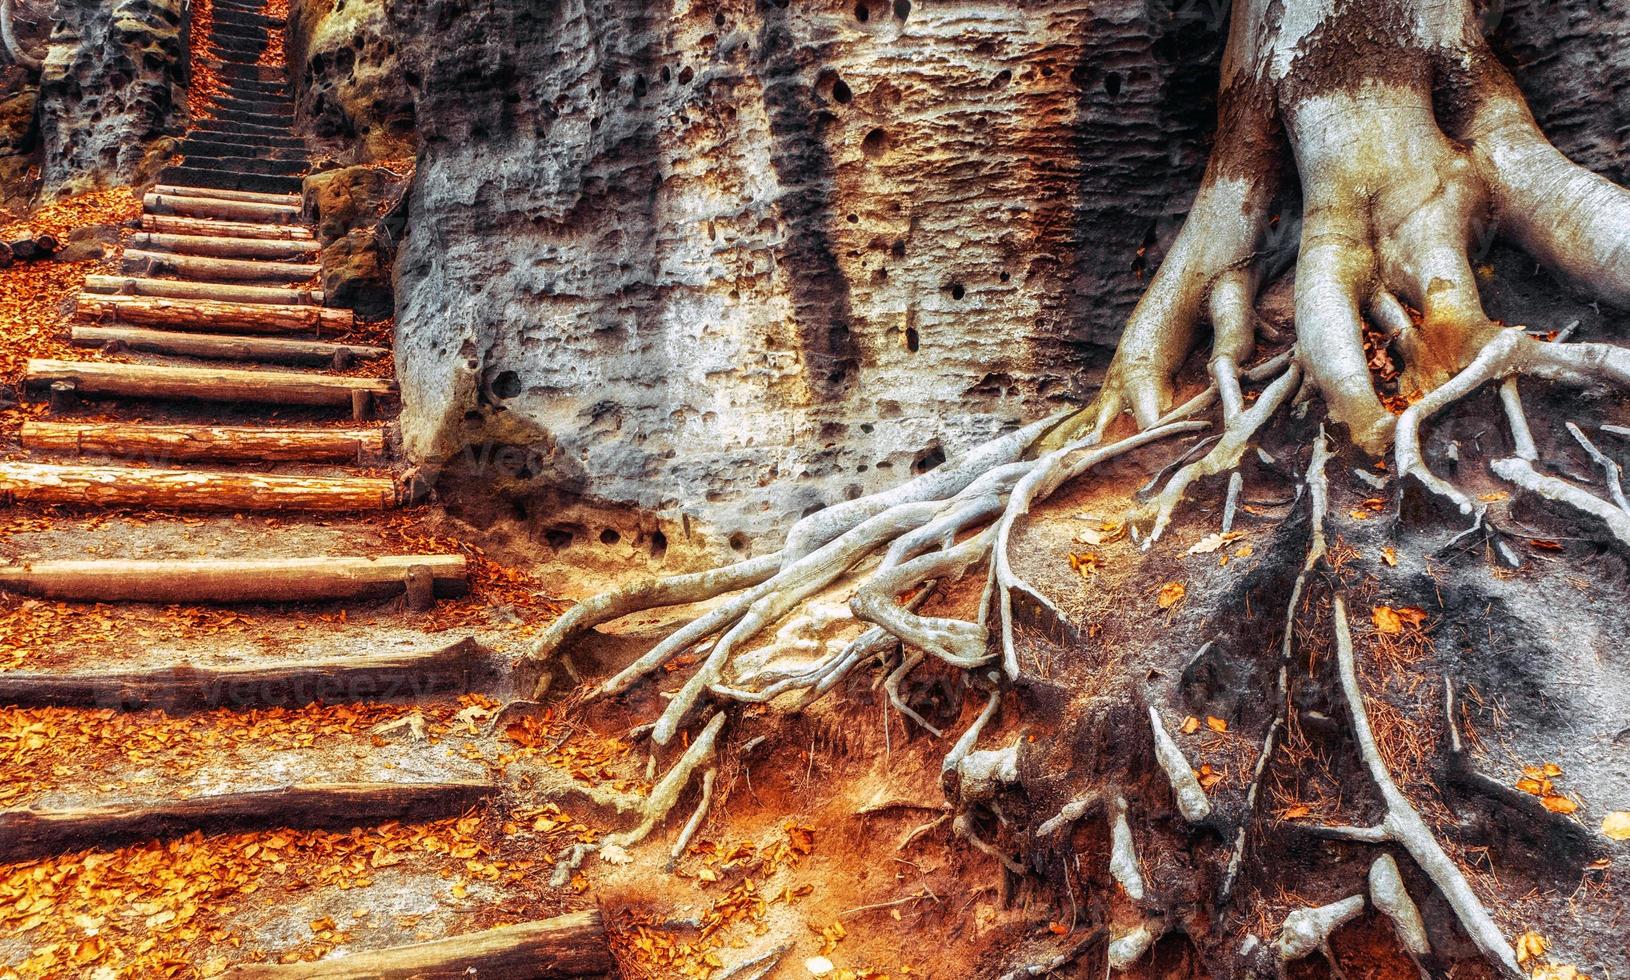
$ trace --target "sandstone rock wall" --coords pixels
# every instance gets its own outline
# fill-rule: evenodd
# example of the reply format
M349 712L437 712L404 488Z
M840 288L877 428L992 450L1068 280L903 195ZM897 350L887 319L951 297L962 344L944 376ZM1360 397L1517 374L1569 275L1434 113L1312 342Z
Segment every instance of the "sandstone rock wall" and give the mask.
M476 466L487 485L518 497L550 542L641 540L581 503L645 509L638 531L655 552L670 542L743 550L771 546L789 517L885 486L1089 388L1140 288L1140 251L1174 229L1203 165L1220 37L1213 20L1121 0L1061 0L1020 5L857 2L532 4L521 0L431 0L391 8L406 75L417 80L420 151L408 236L398 259L398 368L404 388L404 442L415 457Z
M307 215L315 222L318 240L322 247L320 262L323 287L328 304L351 308L364 320L378 320L392 315L394 304L391 266L405 215L402 206L407 179L385 167L360 165L327 170L306 177L304 184L304 204Z
M40 126L44 155L42 170L44 194L57 197L93 187L147 181L165 164L184 121L182 0L58 0L55 26L40 82Z
M404 75L414 86L421 147L409 231L397 268L404 443L419 460L447 461L508 498L551 542L763 547L797 514L891 484L1020 420L1035 418L1090 390L1126 316L1188 206L1208 148L1226 5L1197 0L1043 0L1020 4L918 3L909 0L527 3L522 0L433 0L390 7ZM1516 0L1489 15L1545 126L1576 160L1625 179L1627 15L1590 0Z
M391 0L292 0L286 46L293 72L299 123L340 162L353 163L400 158L413 155L414 108L411 88L403 77L394 38L390 34L386 12Z

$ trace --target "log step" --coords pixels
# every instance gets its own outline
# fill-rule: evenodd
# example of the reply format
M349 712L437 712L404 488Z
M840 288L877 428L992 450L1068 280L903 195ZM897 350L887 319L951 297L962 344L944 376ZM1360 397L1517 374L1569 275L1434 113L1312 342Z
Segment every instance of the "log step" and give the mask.
M301 161L309 165L310 155L303 146L282 145L266 140L256 142L219 140L188 137L181 142L180 151L183 156L196 160L200 158L218 159L222 157L239 157L259 154L266 159L289 161L294 160ZM195 192L193 196L207 196Z
M399 505L402 494L392 478L355 476L335 477L277 475L239 471L214 471L0 461L0 505L11 503L225 512L307 511L332 513L389 510Z
M343 828L395 820L420 821L459 814L499 792L496 784L470 781L427 783L308 783L267 790L215 795L146 804L119 804L60 810L23 809L0 811L0 861L15 862L84 848L179 836L195 832L237 832L258 828Z
M246 238L169 234L153 232L138 232L130 239L130 247L142 251L166 251L178 254L244 259L280 260L297 259L315 256L321 250L316 240Z
M617 968L599 911L589 909L544 920L497 927L436 940L374 950L351 950L311 962L239 965L222 976L224 980L440 980L478 976L486 980L521 980L528 977L549 980L583 977L616 976Z
M277 305L305 305L322 306L324 298L323 290L297 287L275 287L197 282L182 280L100 275L86 276L84 288L92 293L206 300L234 303L257 303Z
M153 252L130 248L125 251L122 267L125 272L145 276L174 275L196 280L219 282L275 282L289 284L308 281L318 275L320 268L317 263L293 263L220 258L216 257Z
M247 604L390 598L405 592L410 571L420 567L428 571L435 598L457 597L467 592L466 561L462 555L412 555L377 557L329 557L250 560L80 560L46 561L0 566L0 590L52 599L109 602Z
M164 195L187 197L210 197L226 200L234 200L276 204L299 207L301 203L301 196L297 194L284 194L196 187L173 184L160 184L155 186L153 193Z
M248 664L203 668L186 663L146 670L67 673L16 671L0 672L0 706L36 707L62 706L121 710L158 709L174 712L230 708L299 707L309 704L403 699L483 690L497 678L501 668L490 651L469 637L439 649L394 653L349 655L340 660L280 661L274 665Z
M311 229L298 225L262 224L168 215L143 214L140 219L142 231L176 235L189 235L216 238L295 240L314 240L315 236Z
M334 376L306 372L266 371L221 368L185 367L30 359L25 372L24 390L31 393L48 389L62 381L80 395L332 407L354 407L355 397L381 398L395 395L395 382L386 379Z
M387 451L383 429L352 428L156 425L137 423L66 422L26 420L18 429L22 447L38 452L75 454L80 456L138 458L152 465L164 466L184 462L358 462L382 458Z
M354 327L354 312L348 309L306 305L278 305L262 303L239 303L201 299L80 293L76 298L78 319L87 322L114 322L171 327L192 331L273 334L312 332L345 333Z
M149 193L143 199L144 210L150 213L265 223L292 223L300 220L300 209L297 205L245 200L236 200L206 196L186 196Z
M384 348L364 345L246 336L238 336L162 331L131 327L107 327L76 325L71 328L71 339L76 345L140 351L209 360L242 361L281 364L329 365L343 369L357 361L380 359L390 352Z

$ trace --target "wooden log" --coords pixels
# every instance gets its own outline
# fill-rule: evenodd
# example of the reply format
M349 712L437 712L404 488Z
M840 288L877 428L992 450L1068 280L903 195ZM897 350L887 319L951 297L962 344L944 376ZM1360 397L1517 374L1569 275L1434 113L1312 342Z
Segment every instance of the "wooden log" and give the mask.
M73 672L0 671L0 706L60 706L130 710L158 708L173 712L224 708L298 707L318 702L331 704L373 700L397 700L482 690L499 678L502 666L492 652L468 636L442 648L406 652L352 655L336 660L296 660L201 667L186 663L144 670Z
M0 861L15 862L87 847L100 847L142 840L180 836L197 831L230 832L269 827L310 828L342 828L396 820L419 821L460 814L497 792L497 786L483 781L422 783L307 783L272 789L141 804L117 804L58 810L23 809L0 811Z
M210 256L219 258L281 260L314 257L321 249L315 240L266 239L169 234L153 232L138 232L130 239L129 246L139 251L165 251L178 254Z
M353 391L364 391L376 398L395 396L396 384L388 379L324 375L304 372L63 361L32 358L27 365L24 380L25 393L47 388L57 381L73 382L81 396L111 396L155 399L313 406L318 407L351 408Z
M244 472L0 461L0 502L103 507L130 507L173 510L241 512L278 511L350 512L386 510L399 506L400 494L393 479L381 477L313 477Z
M186 196L149 193L143 199L144 210L153 213L222 220L245 221L260 223L293 223L300 219L299 205L227 199L209 196Z
M135 328L74 325L70 332L74 344L141 351L209 359L302 364L335 364L337 357L349 361L378 359L389 353L387 349L371 346L272 338L183 333Z
M355 321L352 310L306 305L280 305L260 303L237 303L211 300L81 293L76 296L78 320L92 322L113 322L165 326L200 331L268 334L314 332L343 333L353 328Z
M247 285L124 276L88 275L83 288L92 293L162 297L238 303L260 303L280 305L323 305L324 295L321 289Z
M320 268L316 263L291 263L220 258L203 256L158 253L131 248L124 253L123 266L125 271L147 276L160 275L175 275L197 280L235 282L266 282L295 283L307 281L318 275Z
M616 976L617 969L599 911L590 909L562 915L551 919L510 925L436 940L370 951L356 950L310 962L240 965L225 973L226 980L452 980L479 976L483 980L530 980L554 978Z
M385 431L377 428L283 428L234 426L149 425L134 423L62 422L25 420L19 428L20 445L35 452L68 453L85 456L138 458L154 465L199 461L236 462L351 462L385 455Z
M444 598L462 596L467 589L465 558L459 554L406 556L293 558L252 560L84 560L44 561L0 566L0 590L62 600L224 604L296 602L386 598L403 593L407 570L417 563L432 568L437 596Z
M195 218L173 215L143 214L140 219L141 230L152 232L220 237L274 239L311 240L315 237L311 229L300 225L252 223Z
M73 380L59 380L52 382L49 389L48 404L51 411L55 413L69 413L77 410L80 404L77 385Z
M153 192L162 195L189 197L212 197L224 200L249 201L285 205L297 207L301 205L301 196L297 194L282 194L274 193L185 186L170 184L162 184L154 187Z

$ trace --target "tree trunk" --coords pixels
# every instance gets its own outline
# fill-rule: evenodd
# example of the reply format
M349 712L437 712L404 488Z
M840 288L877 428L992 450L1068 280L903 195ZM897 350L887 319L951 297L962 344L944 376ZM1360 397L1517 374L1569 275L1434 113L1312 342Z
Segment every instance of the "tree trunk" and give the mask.
M355 462L383 457L386 448L383 428L285 428L224 426L154 425L131 423L58 422L27 420L20 425L19 440L24 448L45 453L71 453L84 456L138 458L152 465L202 461L239 462Z
M465 558L459 555L412 555L371 558L333 557L250 560L162 560L39 561L16 565L0 565L0 589L53 599L161 603L275 603L391 597L402 593L408 569L427 565L435 577L436 595L444 598L460 596L467 590Z

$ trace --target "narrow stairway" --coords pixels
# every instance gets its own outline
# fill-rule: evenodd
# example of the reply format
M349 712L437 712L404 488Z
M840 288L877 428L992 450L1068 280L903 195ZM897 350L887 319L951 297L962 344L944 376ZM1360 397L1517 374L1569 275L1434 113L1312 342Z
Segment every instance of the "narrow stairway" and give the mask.
M343 627L354 603L386 604L381 616L422 614L468 588L467 557L455 552L397 554L375 544L348 554L312 554L302 542L337 537L366 543L367 524L336 526L343 516L391 511L414 504L393 468L389 419L397 394L385 338L348 339L363 331L350 310L326 306L317 279L318 242L303 220L300 188L307 161L280 72L256 64L277 22L251 5L215 0L213 35L223 82L213 119L200 121L182 143L183 158L144 199L139 231L129 239L118 274L90 275L77 299L70 340L87 358L29 360L22 394L50 409L23 422L17 435L27 457L0 461L0 508L91 516L56 533L57 558L0 563L0 592L56 606L75 629L104 615L103 603L148 605L159 620L180 605L241 607L244 621L288 611L278 630L307 635L307 621ZM82 727L109 724L106 714L151 710L137 730L168 731L178 713L197 712L184 729L207 745L230 741L238 727L266 724L265 710L297 711L350 703L337 728L349 736L372 702L399 720L369 736L378 747L396 732L413 733L382 764L357 754L288 757L248 746L236 772L142 790L146 775L119 781L106 769L56 788L24 787L5 796L28 803L0 810L0 862L75 861L74 851L264 829L377 827L389 842L397 826L458 818L497 794L499 785L477 763L449 764L417 735L428 715L446 728L462 705L469 732L503 671L489 650L467 637L449 641L407 628L372 631L364 646L339 633L317 657L293 647L234 649L224 640L177 653L174 643L131 649L142 630L133 622L96 647L36 658L42 668L0 671L0 707ZM597 974L611 965L596 916L582 913L467 945L460 942L407 954L411 968L433 968L439 960L480 966L481 956L550 955L564 944ZM121 515L126 537L186 543L232 557L85 557L111 543L101 531L103 508ZM447 829L433 828L399 842L406 848ZM250 525L251 514L286 524ZM109 800L97 788L121 787Z

